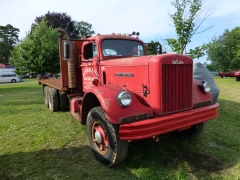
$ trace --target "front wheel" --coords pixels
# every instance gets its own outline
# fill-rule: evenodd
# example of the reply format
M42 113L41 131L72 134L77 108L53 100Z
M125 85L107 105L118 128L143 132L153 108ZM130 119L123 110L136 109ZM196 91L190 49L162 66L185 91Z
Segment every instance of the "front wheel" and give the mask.
M104 112L100 106L92 109L88 112L86 127L87 125L87 133L89 144L94 155L96 159L108 166L113 166L118 164L124 160L127 154L128 148L128 143L129 142L120 140L119 135L118 128L119 130L118 126L113 124L106 119Z
M178 132L178 136L179 135L182 137L190 138L192 139L197 137L201 135L204 131L206 127L206 122L202 122L204 123L201 123L191 126L191 128L181 131Z

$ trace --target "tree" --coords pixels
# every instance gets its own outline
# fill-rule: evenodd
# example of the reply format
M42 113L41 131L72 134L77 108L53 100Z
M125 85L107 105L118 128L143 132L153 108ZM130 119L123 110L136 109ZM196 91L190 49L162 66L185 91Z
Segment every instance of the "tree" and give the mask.
M147 54L150 55L158 54L158 50L159 50L160 43L156 41L151 41L151 42L146 44Z
M85 36L90 36L96 33L92 30L92 24L86 23L88 22L81 21L79 22L75 22L75 26L78 31L79 32L78 37L81 38Z
M165 39L172 50L174 52L176 52L180 54L188 54L194 58L198 58L204 55L204 50L206 50L206 45L196 47L195 49L191 49L189 53L186 53L186 46L191 42L191 38L196 34L199 34L211 28L212 27L208 27L200 31L200 27L204 21L208 18L212 11L212 8L205 9L203 8L203 4L204 0L176 0L171 4L175 7L176 11L172 14L170 14L170 17L175 27L177 37L176 39L172 38L169 38Z
M235 70L240 69L240 27L237 27L230 31L227 28L224 32L223 35L219 36L220 37L214 39L209 45L209 47L207 51L208 56L208 60L210 60L214 66L218 68L220 70L225 72L231 70Z
M58 46L58 38L60 34L57 30L48 25L47 21L44 18L41 22L36 24L30 33L27 34L26 38L20 41L14 48L11 52L11 56L10 60L11 64L17 68L17 73L20 74L24 71L28 70L29 71L44 74L42 73L49 72L55 73L59 72L60 67L59 63Z
M8 24L5 26L0 26L0 63L8 64L9 59L10 55L10 51L14 48L14 46L18 41L18 37L19 29L12 26L13 25Z
M42 16L36 17L35 21L37 24L41 22L44 19L46 19L48 23L48 26L51 26L53 28L61 28L67 31L69 34L71 38L76 39L78 38L79 33L76 27L75 26L75 21L72 20L70 16L65 13L60 13L52 12L52 13L48 11L48 13ZM35 24L32 24L32 29L34 28Z

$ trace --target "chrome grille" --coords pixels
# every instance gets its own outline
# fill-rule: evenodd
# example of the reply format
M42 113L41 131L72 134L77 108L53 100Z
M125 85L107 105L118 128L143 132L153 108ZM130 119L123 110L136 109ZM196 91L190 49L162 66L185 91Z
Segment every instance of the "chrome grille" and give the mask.
M162 114L166 114L178 111L189 109L192 107L192 83L193 79L192 70L192 64L163 64L162 67L162 103L161 101L162 107Z

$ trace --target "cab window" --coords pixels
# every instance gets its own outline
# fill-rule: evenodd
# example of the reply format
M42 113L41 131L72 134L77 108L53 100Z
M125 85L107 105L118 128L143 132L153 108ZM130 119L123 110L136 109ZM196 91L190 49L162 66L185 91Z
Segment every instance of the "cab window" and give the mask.
M136 41L119 39L107 39L102 42L102 48L103 54L106 58L106 60L109 56L122 57L141 56L145 55L144 49L142 44L140 42Z

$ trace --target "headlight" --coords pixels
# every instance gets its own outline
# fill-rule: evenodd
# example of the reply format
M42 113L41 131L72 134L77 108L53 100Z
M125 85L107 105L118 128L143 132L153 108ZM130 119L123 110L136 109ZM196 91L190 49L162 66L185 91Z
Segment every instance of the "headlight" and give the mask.
M117 96L117 101L120 106L125 106L125 107L130 105L132 101L132 97L131 96L128 92L124 91L120 92Z
M198 85L198 86L203 93L207 93L210 92L211 88L209 83L205 81L202 81L201 84Z

